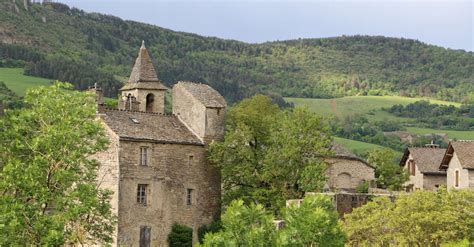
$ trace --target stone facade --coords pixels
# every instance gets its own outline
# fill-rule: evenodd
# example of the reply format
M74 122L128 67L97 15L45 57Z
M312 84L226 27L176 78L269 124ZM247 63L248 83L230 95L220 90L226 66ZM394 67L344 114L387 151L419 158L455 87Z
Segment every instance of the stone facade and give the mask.
M400 162L400 166L409 173L409 180L404 185L407 191L422 190L420 189L435 191L441 186L446 186L446 172L439 169L439 167L446 149L443 149L435 147L421 147L417 148L407 148Z
M375 169L364 162L364 161L354 157L338 156L334 156L336 157L327 158L326 161L329 165L329 166L326 172L327 179L327 183L330 189L334 191L355 191L358 185L366 181L371 181L375 179Z
M165 87L158 80L145 47L143 44L129 80L122 90L122 96L131 94L137 108L127 108L127 102L122 102L117 110L105 109L98 113L98 117L104 124L109 143L108 149L104 152L96 154L95 158L101 163L98 179L99 186L114 192L111 201L113 212L118 216L118 222L114 237L114 246L168 246L167 238L173 224L177 223L189 226L193 229L193 241L197 242L197 229L204 224L209 224L220 215L220 172L216 167L210 164L206 157L207 147L211 141L223 139L226 107L225 100L218 92L206 85L191 82L177 83L173 89L173 115L163 115ZM146 109L147 97L151 92L154 96L153 104ZM217 103L211 106L209 102Z
M449 165L446 171L447 171L447 186L448 190L455 189L470 188L474 189L474 170L465 169L462 167L458 157L456 153L454 153L449 163ZM458 172L459 173L458 184L456 187L456 172Z

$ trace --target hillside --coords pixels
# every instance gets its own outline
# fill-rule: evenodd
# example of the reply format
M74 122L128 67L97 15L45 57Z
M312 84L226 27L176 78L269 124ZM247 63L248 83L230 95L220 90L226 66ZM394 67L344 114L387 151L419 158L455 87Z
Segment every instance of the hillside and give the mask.
M103 86L107 95L114 98L121 83L116 78L128 75L139 45L144 39L155 61L156 71L167 86L178 80L189 80L207 83L214 87L232 102L259 92L276 96L316 98L329 98L347 95L371 95L398 94L406 96L424 96L460 102L474 99L474 57L472 52L452 50L425 44L414 40L379 37L362 36L310 39L251 44L172 31L155 26L121 19L116 17L94 13L89 13L57 3L25 5L23 0L0 0L0 67L24 67L27 74L73 82L80 90L96 82Z

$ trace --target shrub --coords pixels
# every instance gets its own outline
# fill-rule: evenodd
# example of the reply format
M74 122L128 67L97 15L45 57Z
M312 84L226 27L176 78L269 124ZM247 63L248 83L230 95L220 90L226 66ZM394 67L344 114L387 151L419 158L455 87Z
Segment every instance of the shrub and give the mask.
M170 245L170 247L187 247L187 246L191 247L192 245L192 232L193 232L192 228L191 228L187 226L178 224L174 224L171 231L168 236L168 241Z

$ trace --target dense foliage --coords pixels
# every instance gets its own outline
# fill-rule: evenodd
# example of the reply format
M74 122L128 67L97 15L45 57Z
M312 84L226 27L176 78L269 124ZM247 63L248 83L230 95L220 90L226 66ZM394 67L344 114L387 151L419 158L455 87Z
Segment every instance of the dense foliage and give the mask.
M4 103L4 107L12 109L14 108L18 108L22 107L24 103L23 102L21 98L8 88L6 86L4 82L0 81L0 103Z
M388 112L400 117L414 118L420 127L441 128L446 128L460 130L474 130L474 105L463 105L460 107L456 107L452 105L446 105L432 104L428 101L417 101L417 102L409 104L405 106L401 105L395 105L385 110Z
M345 215L344 229L348 236L348 245L353 246L439 246L444 243L454 242L451 246L461 246L463 238L472 243L474 239L474 218L472 214L474 210L474 192L467 190L454 190L448 193L444 188L437 192L425 191L416 191L409 194L403 194L397 197L393 203L388 197L379 197L361 207L354 209L352 213Z
M327 247L344 246L346 239L345 233L342 230L338 221L339 217L338 213L335 210L332 198L324 195L306 196L300 206L292 205L286 209L284 214L285 226L279 234L279 246L323 246Z
M385 189L394 190L401 190L404 183L408 180L409 176L407 172L395 161L398 161L399 157L396 157L395 153L389 149L384 149L382 150L374 150L369 153L367 161L372 165L375 166L375 177L378 187Z
M299 208L295 205L286 208L284 216L285 226L282 230L277 231L274 222L274 217L261 205L252 203L248 206L241 200L237 200L233 201L222 216L222 228L219 232L207 234L206 235L202 246L301 246L344 246L345 236L338 221L338 215L333 206L331 198L321 195L305 197Z
M57 83L53 86L36 88L28 91L25 97L26 107L16 110L9 110L4 117L0 118L0 207L0 246L36 246L89 245L110 243L115 221L109 202L111 192L99 189L96 184L98 163L90 157L94 154L107 148L101 125L95 121L95 99L93 94L69 90L66 84Z
M399 123L391 121L371 122L365 115L350 115L341 120L339 119L334 119L331 125L332 132L337 136L349 139L376 144L391 148L398 151L402 151L406 148L407 144L401 141L399 137L391 135L385 135L384 131L394 131L401 130L403 127Z
M223 196L223 202L225 206L235 199L242 199L246 202L259 203L276 212L284 205L286 199L302 198L305 191L314 191L323 187L326 165L322 157L330 154L330 148L332 139L329 133L329 129L323 119L313 113L299 108L283 111L266 96L258 95L250 99L244 100L228 111L227 120L227 130L224 141L220 143L215 143L210 146L210 160L220 167L222 176Z
M192 240L193 230L192 228L185 225L177 224L173 224L172 228L169 234L168 235L168 242L170 247L192 247Z
M159 77L168 85L178 80L191 80L210 84L232 102L257 93L269 93L285 96L325 98L346 95L381 95L392 93L408 96L427 96L456 101L474 100L474 58L471 52L451 50L429 45L413 40L393 38L362 36L296 40L258 44L248 44L236 41L204 37L192 34L177 32L146 24L123 20L116 17L94 13L90 13L58 3L34 4L25 9L22 0L0 0L0 20L5 37L11 37L18 45L0 45L1 63L9 63L5 66L22 65L26 60L28 73L55 79L59 77L71 80L80 88L98 81L105 84L107 96L114 96L121 83L110 78L110 75L128 76L141 41L145 40L154 60ZM78 66L89 76L85 77L74 73L74 66ZM54 69L61 64L61 72Z

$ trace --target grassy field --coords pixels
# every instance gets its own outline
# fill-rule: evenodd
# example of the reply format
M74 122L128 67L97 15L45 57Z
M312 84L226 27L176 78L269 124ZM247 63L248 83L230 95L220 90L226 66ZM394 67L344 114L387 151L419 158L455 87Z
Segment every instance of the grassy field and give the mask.
M50 85L53 80L36 77L28 76L23 75L23 68L0 68L0 81L3 81L7 87L18 95L23 96L28 88L45 85Z
M342 118L349 115L360 114L364 114L368 116L370 120L374 121L391 120L406 122L413 121L408 118L397 117L381 110L382 107L387 108L397 104L406 105L421 100L428 100L432 103L448 105L460 106L460 103L421 98L412 98L396 96L352 96L348 97L331 99L317 99L295 98L285 98L286 101L294 103L297 106L305 106L315 112L325 116L335 116L339 118Z
M364 154L373 150L382 149L386 148L385 147L378 145L364 142L347 139L338 137L334 137L335 142L341 145L350 151L356 154ZM397 157L401 157L402 153L398 152L396 152Z
M462 140L474 140L474 131L466 131L446 130L441 130L425 128L409 127L408 126L407 131L414 134L422 134L420 135L427 134L438 134L442 133L443 134L447 134L449 138L453 139Z

